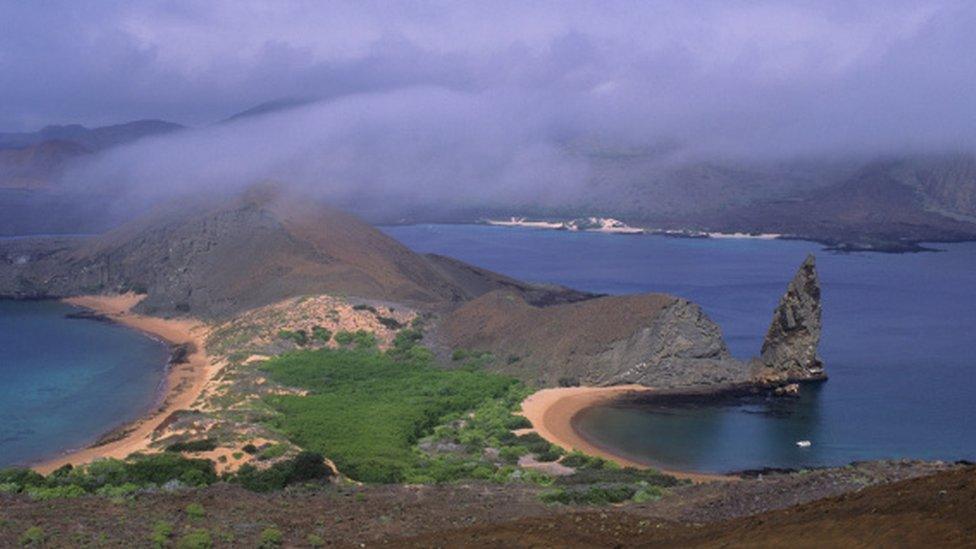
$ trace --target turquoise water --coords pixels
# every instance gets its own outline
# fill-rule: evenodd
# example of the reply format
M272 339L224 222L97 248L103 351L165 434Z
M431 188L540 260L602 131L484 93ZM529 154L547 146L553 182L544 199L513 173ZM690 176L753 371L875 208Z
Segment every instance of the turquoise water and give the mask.
M552 282L592 291L618 294L653 291L672 293L698 302L722 328L733 354L744 359L757 354L773 310L791 277L808 252L816 253L823 286L824 330L821 351L831 380L819 386L806 386L800 400L738 399L718 405L686 404L594 408L579 418L578 427L592 441L648 463L674 468L718 472L769 467L798 467L845 464L855 460L889 458L976 459L976 243L937 245L946 252L896 255L826 253L816 243L796 241L681 239L652 236L624 236L455 225L388 226L384 231L418 251L440 253L525 280ZM810 448L796 447L797 440L811 440Z
M164 375L168 352L166 345L122 326L88 320L67 319L64 315L77 309L55 301L20 302L0 300L0 453L0 467L27 463L56 455L62 451L85 446L107 431L137 417L151 406Z

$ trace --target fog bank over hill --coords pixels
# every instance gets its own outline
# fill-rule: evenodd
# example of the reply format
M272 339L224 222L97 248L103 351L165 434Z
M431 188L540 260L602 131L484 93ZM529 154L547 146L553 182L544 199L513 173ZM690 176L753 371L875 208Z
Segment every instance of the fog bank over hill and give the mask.
M967 93L976 86L973 27L976 9L971 3L947 0L920 5L913 2L689 2L372 4L279 2L262 6L236 2L27 6L0 6L0 18L14 23L0 41L0 127L27 131L48 123L108 124L127 119L164 119L196 127L113 147L58 172L65 192L109 197L108 206L118 215L185 193L225 193L270 178L378 221L471 219L486 212L617 215L679 223L707 211L710 227L753 215L724 211L760 200L796 200L798 193L869 179L873 185L903 185L904 174L864 177L864 170L889 160L931 163L932 155L967 155L976 149L976 106ZM912 177L907 185L938 190L938 200L922 197L920 208L970 215L940 201L972 202L970 193ZM970 188L970 170L939 169ZM847 188L835 200L846 202Z

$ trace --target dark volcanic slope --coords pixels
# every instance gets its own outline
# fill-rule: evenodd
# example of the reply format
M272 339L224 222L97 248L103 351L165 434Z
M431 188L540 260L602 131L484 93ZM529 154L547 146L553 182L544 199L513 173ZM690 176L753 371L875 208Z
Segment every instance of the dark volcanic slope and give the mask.
M749 379L750 367L731 358L718 327L693 303L663 294L600 297L583 301L540 307L529 303L514 292L494 291L463 305L445 318L442 336L449 347L494 353L497 358L492 368L544 386L558 384L610 385L626 383L639 383L661 388L740 383Z
M976 224L972 223L976 193L976 162L970 156L948 158L881 161L867 165L848 179L832 185L773 200L758 200L748 205L722 208L689 217L680 223L715 230L784 233L849 248L890 250L913 249L916 242L976 240Z
M40 297L133 290L149 294L140 306L143 312L161 314L187 313L205 317L220 317L295 295L327 293L434 306L468 300L486 291L504 287L532 293L539 291L514 280L442 258L430 258L416 254L374 228L345 213L305 201L293 200L260 188L234 200L219 204L171 205L74 248L47 255L24 252L24 244L0 243L0 295L19 297Z

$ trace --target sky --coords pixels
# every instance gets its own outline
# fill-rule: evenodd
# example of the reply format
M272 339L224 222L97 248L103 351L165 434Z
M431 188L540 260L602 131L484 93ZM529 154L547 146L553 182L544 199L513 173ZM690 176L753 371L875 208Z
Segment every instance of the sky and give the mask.
M347 2L226 0L138 2L0 1L0 131L25 131L56 123L99 125L146 118L170 120L201 129L107 156L91 173L160 181L193 180L194 184L287 174L297 179L326 176L381 188L406 170L419 182L450 177L492 184L482 192L517 192L530 181L557 180L567 187L585 178L585 167L561 146L570 141L612 147L659 147L666 144L699 154L773 156L972 147L976 140L976 3L964 0L904 1L721 1ZM304 108L243 123L214 126L215 122L259 103L286 98L315 100Z

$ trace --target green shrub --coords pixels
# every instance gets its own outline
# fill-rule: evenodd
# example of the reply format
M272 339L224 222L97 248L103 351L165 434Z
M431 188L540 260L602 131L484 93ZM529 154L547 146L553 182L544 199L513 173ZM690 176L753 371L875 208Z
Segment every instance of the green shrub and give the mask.
M400 322L394 318L380 316L376 316L378 322L385 327L391 330L399 330L405 326Z
M45 484L46 480L44 476L30 469L24 468L10 468L0 470L0 483L6 484L8 483L20 486L40 486Z
M513 430L517 429L532 428L532 423L526 417L519 415L510 415L505 421L504 425L506 429Z
M217 448L217 441L208 438L189 441L176 442L167 446L165 451L172 452L204 452L211 451Z
M248 454L253 455L257 453L258 452L258 448L253 444L252 443L248 443L242 447L242 451L246 452Z
M260 535L259 547L264 548L270 548L279 547L283 541L283 535L281 531L272 527L270 527L263 530Z
M81 486L75 485L63 485L61 486L45 487L33 486L27 487L26 492L32 499L39 500L62 499L79 497L85 495L86 491Z
M126 481L141 485L150 484L161 485L171 480L178 479L182 480L192 479L194 484L211 484L217 480L213 462L205 459L187 459L177 454L167 453L148 455L138 455L130 456L126 461Z
M665 490L658 486L642 486L634 495L632 499L635 503L643 503L657 500L661 498Z
M96 495L104 496L110 498L123 498L131 496L140 490L140 486L132 483L127 483L120 485L107 485L103 486L96 491Z
M377 337L373 333L363 330L357 330L353 335L353 342L356 348L362 350L372 349L376 347L378 343Z
M510 378L482 372L446 371L433 367L427 349L415 347L404 361L395 354L363 350L323 350L293 353L270 360L262 366L274 381L290 386L309 389L309 396L273 395L266 399L281 414L272 418L272 426L282 431L298 446L330 456L340 470L357 480L371 482L401 482L420 463L412 445L425 436L448 415L474 409L482 403L503 396L515 382ZM419 349L424 354L412 354Z
M332 476L332 470L325 464L323 456L317 452L302 451L292 460L290 470L288 477L288 483L294 483L320 479Z
M283 488L289 484L303 482L328 479L333 473L331 469L325 465L322 455L312 452L303 451L290 460L279 462L268 468L261 470L249 464L242 466L230 480L240 484L251 491L266 492Z
M171 523L164 521L158 521L153 524L152 532L149 537L149 540L155 547L160 548L166 546L173 535L174 530Z
M190 532L181 537L176 546L180 549L210 549L213 545L212 537L208 531L204 529L198 529Z
M203 507L200 503L193 502L187 505L185 509L186 514L189 518L194 519L202 519L205 515L205 511Z
M500 449L499 456L501 460L507 463L514 464L518 463L520 457L526 454L527 450L523 447L517 446L512 447L504 447Z
M31 526L20 536L19 541L20 545L25 546L41 546L44 542L46 538L43 529L38 526Z
M312 337L317 340L324 344L328 343L332 337L332 332L324 327L319 326L315 326L312 330Z
M354 339L354 333L344 330L343 330L336 333L334 337L335 342L343 347L352 343Z
M561 448L551 445L550 447L544 451L535 454L535 459L540 462L552 462L556 461L563 455L563 451Z
M321 547L325 545L325 540L320 536L314 533L309 533L306 538L307 544L312 547Z
M575 474L561 477L557 480L557 484L566 485L575 485L601 483L645 483L651 486L670 487L688 483L672 476L650 469L642 470L634 468L605 467L600 469L589 468L577 470ZM605 462L608 466L611 462Z
M579 387L580 383L579 379L574 377L560 377L557 384L561 387Z
M282 444L278 443L270 446L264 449L258 454L257 459L262 460L267 460L280 457L286 454L289 448L287 444Z
M564 457L560 463L568 467L571 467L577 469L601 469L605 467L607 463L604 459L594 456L589 456L578 451L573 451Z
M277 333L279 338L292 341L299 346L305 346L308 342L308 334L303 330L290 331L288 330L281 330Z
M366 304L357 304L352 307L353 310L362 311L368 311L374 313L374 314L378 312L376 308L370 305Z

